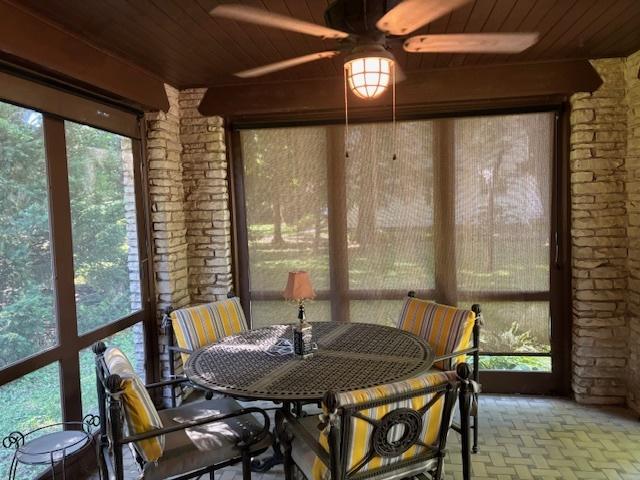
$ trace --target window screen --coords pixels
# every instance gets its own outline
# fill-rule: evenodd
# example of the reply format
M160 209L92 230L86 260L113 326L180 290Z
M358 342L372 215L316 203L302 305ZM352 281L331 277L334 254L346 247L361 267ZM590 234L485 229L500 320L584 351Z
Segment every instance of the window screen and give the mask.
M469 308L473 302L486 305L483 351L504 355L485 358L488 368L516 368L549 369L548 358L525 365L508 359L506 354L548 354L550 350L549 275L551 208L551 172L554 142L554 113L525 114L398 122L395 140L390 122L352 125L346 139L341 125L240 130L243 153L252 320L254 326L295 321L296 309L280 298L289 270L308 270L320 299L306 306L310 321L339 319L395 325L406 292L416 290L424 297Z

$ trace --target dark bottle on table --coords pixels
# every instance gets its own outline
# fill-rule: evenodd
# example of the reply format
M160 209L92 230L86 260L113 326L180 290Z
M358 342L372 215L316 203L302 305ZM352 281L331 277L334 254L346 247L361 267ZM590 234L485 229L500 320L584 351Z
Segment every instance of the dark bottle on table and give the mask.
M298 315L299 323L294 328L294 353L305 358L311 356L313 353L312 327L306 320L304 306L303 302L300 302Z

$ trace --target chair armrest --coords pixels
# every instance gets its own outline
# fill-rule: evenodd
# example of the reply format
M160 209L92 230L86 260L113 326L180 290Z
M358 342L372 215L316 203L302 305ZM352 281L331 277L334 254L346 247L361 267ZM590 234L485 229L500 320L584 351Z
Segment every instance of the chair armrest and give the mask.
M193 354L195 352L192 350L188 350L190 349L183 348L176 346L169 346L171 345L167 346L166 347L167 350L177 352L189 354Z
M152 438L163 435L210 423L222 421L232 418L254 413L262 415L263 419L263 428L255 435L248 439L241 439L239 442L245 444L242 446L249 446L262 440L268 435L270 426L270 421L266 412L259 408L255 407L250 407L226 414L210 416L196 420L190 420L180 424L150 431L141 434L123 437L117 444L122 445Z
M478 352L480 350L477 348L474 347L462 350L461 350L447 354L434 357L434 363L440 361L452 358L463 355L465 355Z
M190 380L186 377L179 377L175 378L159 382L144 385L148 390L151 389L159 388L167 386L175 385L183 383L188 381Z
M331 464L329 454L319 442L308 431L308 430L301 426L298 418L293 415L289 412L282 412L287 423L287 427L294 436L302 440L308 448L312 450L319 459L329 468Z

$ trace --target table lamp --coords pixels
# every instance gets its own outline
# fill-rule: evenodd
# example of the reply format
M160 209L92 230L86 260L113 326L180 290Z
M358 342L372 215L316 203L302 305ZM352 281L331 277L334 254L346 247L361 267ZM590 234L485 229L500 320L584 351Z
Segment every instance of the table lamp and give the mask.
M306 322L304 304L304 300L316 298L308 272L304 271L289 272L287 284L283 293L284 299L298 301L298 315L299 323L294 329L294 352L304 357L311 355L312 351L312 332L311 325Z

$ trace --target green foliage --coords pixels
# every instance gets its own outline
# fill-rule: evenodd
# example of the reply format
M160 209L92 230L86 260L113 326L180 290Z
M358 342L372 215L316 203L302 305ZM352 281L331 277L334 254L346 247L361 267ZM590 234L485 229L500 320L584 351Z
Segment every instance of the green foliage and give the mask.
M53 291L48 189L41 114L0 102L0 222L3 227L0 232L0 368L56 345L58 336ZM65 122L71 213L78 329L81 334L128 314L131 310L126 210L133 207L126 205L124 178L123 153L130 145L119 136L89 127ZM0 387L0 404L4 406L0 420L0 437L13 430L28 431L40 426L61 421L58 364L52 364ZM92 353L88 350L80 354L83 404L87 410L95 410L96 394ZM127 354L134 355L133 332L128 330L113 341L123 341ZM9 459L7 451L0 454L0 477L4 478Z
M3 227L0 233L0 368L52 346L57 342L56 321L53 300L52 265L49 225L48 191L41 114L0 102L0 221ZM122 154L124 140L119 136L89 127L66 122L66 134L73 243L77 311L80 334L126 315L130 311L128 253Z
M542 345L538 344L529 331L523 331L515 320L508 328L494 329L487 329L483 330L482 341L483 345L490 345L490 350L496 352L539 352L547 349Z
M551 360L550 356L541 357L535 356L480 356L480 368L483 370L507 370L530 371L551 371Z

